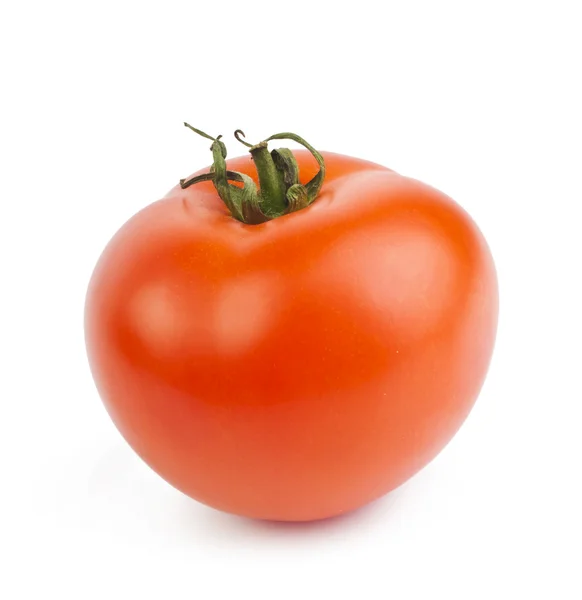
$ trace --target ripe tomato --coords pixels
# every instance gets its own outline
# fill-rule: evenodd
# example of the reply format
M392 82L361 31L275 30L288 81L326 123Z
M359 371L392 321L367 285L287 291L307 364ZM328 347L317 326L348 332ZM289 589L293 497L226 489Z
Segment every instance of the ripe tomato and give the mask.
M279 520L311 520L337 515L363 505L400 485L435 457L461 425L477 397L491 357L497 322L498 295L494 266L487 244L471 218L451 199L432 188L375 164L336 154L324 153L327 175L317 201L302 210L253 226L234 220L209 181L184 189L178 186L130 219L112 239L95 268L86 299L86 341L92 372L106 408L125 439L146 463L180 491L215 508L249 517ZM307 151L296 151L303 184L317 172L317 164ZM250 156L227 161L228 168L257 178Z

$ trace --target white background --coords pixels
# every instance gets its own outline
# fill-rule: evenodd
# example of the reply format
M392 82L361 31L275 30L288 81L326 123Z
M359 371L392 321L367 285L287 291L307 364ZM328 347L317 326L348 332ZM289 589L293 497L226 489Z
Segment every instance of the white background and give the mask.
M3 2L0 11L1 108L0 113L0 355L0 476L3 484L0 499L0 597L7 599L250 598L399 598L495 599L582 598L581 443L582 170L582 43L579 1L319 2L315 1L68 2ZM113 427L95 391L85 357L82 326L84 294L93 265L109 237L132 213L163 195L178 179L211 162L207 143L182 127L183 120L226 138L239 126L254 140L285 129L299 133L319 148L371 159L442 189L467 208L486 234L498 266L501 301L498 341L490 373L477 405L458 435L432 464L393 494L347 517L303 526L255 523L213 511L179 494L137 459ZM231 155L242 153L230 141Z

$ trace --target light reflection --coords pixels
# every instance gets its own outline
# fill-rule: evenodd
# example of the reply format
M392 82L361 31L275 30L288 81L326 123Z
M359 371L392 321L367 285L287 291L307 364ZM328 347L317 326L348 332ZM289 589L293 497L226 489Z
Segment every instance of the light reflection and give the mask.
M221 289L214 305L214 324L213 331L217 348L221 352L229 354L237 354L243 352L258 342L269 327L271 321L275 316L277 301L274 286L268 277L264 275L251 275L228 281Z

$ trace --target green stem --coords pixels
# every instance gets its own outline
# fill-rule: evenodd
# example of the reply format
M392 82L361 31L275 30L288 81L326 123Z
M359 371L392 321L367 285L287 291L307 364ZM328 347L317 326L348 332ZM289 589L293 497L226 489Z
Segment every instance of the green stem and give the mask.
M240 130L235 130L235 138L249 148L258 175L260 191L251 178L246 175L225 169L227 152L225 144L220 140L221 136L214 138L184 122L183 124L198 134L212 141L213 166L211 172L190 179L179 181L183 189L198 182L211 180L221 198L225 203L234 218L248 224L257 224L305 208L315 200L321 188L325 175L325 166L323 158L319 152L299 136L290 132L276 134L257 144L251 145L240 137L246 135ZM286 148L277 149L270 153L268 149L268 141L277 139L290 139L302 145L309 150L318 162L320 170L306 185L299 184L299 170L294 154ZM229 181L243 182L243 187L232 185Z
M286 189L282 174L276 167L266 142L262 142L249 149L258 173L262 209L265 215L274 217L285 212L287 206L285 197L286 193Z
M277 167L270 152L266 141L253 145L244 140L245 134L241 129L235 131L234 135L237 140L248 148L255 164L259 180L261 208L265 215L274 217L284 213L287 207L286 196L286 187L283 174Z

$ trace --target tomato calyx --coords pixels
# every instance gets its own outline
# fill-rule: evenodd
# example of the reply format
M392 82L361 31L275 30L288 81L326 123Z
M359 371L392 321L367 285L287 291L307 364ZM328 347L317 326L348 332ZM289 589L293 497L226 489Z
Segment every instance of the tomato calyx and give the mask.
M211 150L213 157L213 164L209 172L189 179L179 180L182 189L203 181L212 181L217 192L235 219L247 224L258 224L307 207L317 198L325 177L325 163L320 153L302 138L293 133L287 132L275 134L254 145L244 141L245 133L239 129L234 132L235 138L249 149L258 174L259 189L250 176L226 169L227 149L220 135L215 138L184 122L186 127L205 138L212 140ZM285 147L268 151L268 142L281 139L292 140L309 150L319 164L319 171L305 186L299 182L299 169L293 152ZM231 182L243 185L236 185Z

